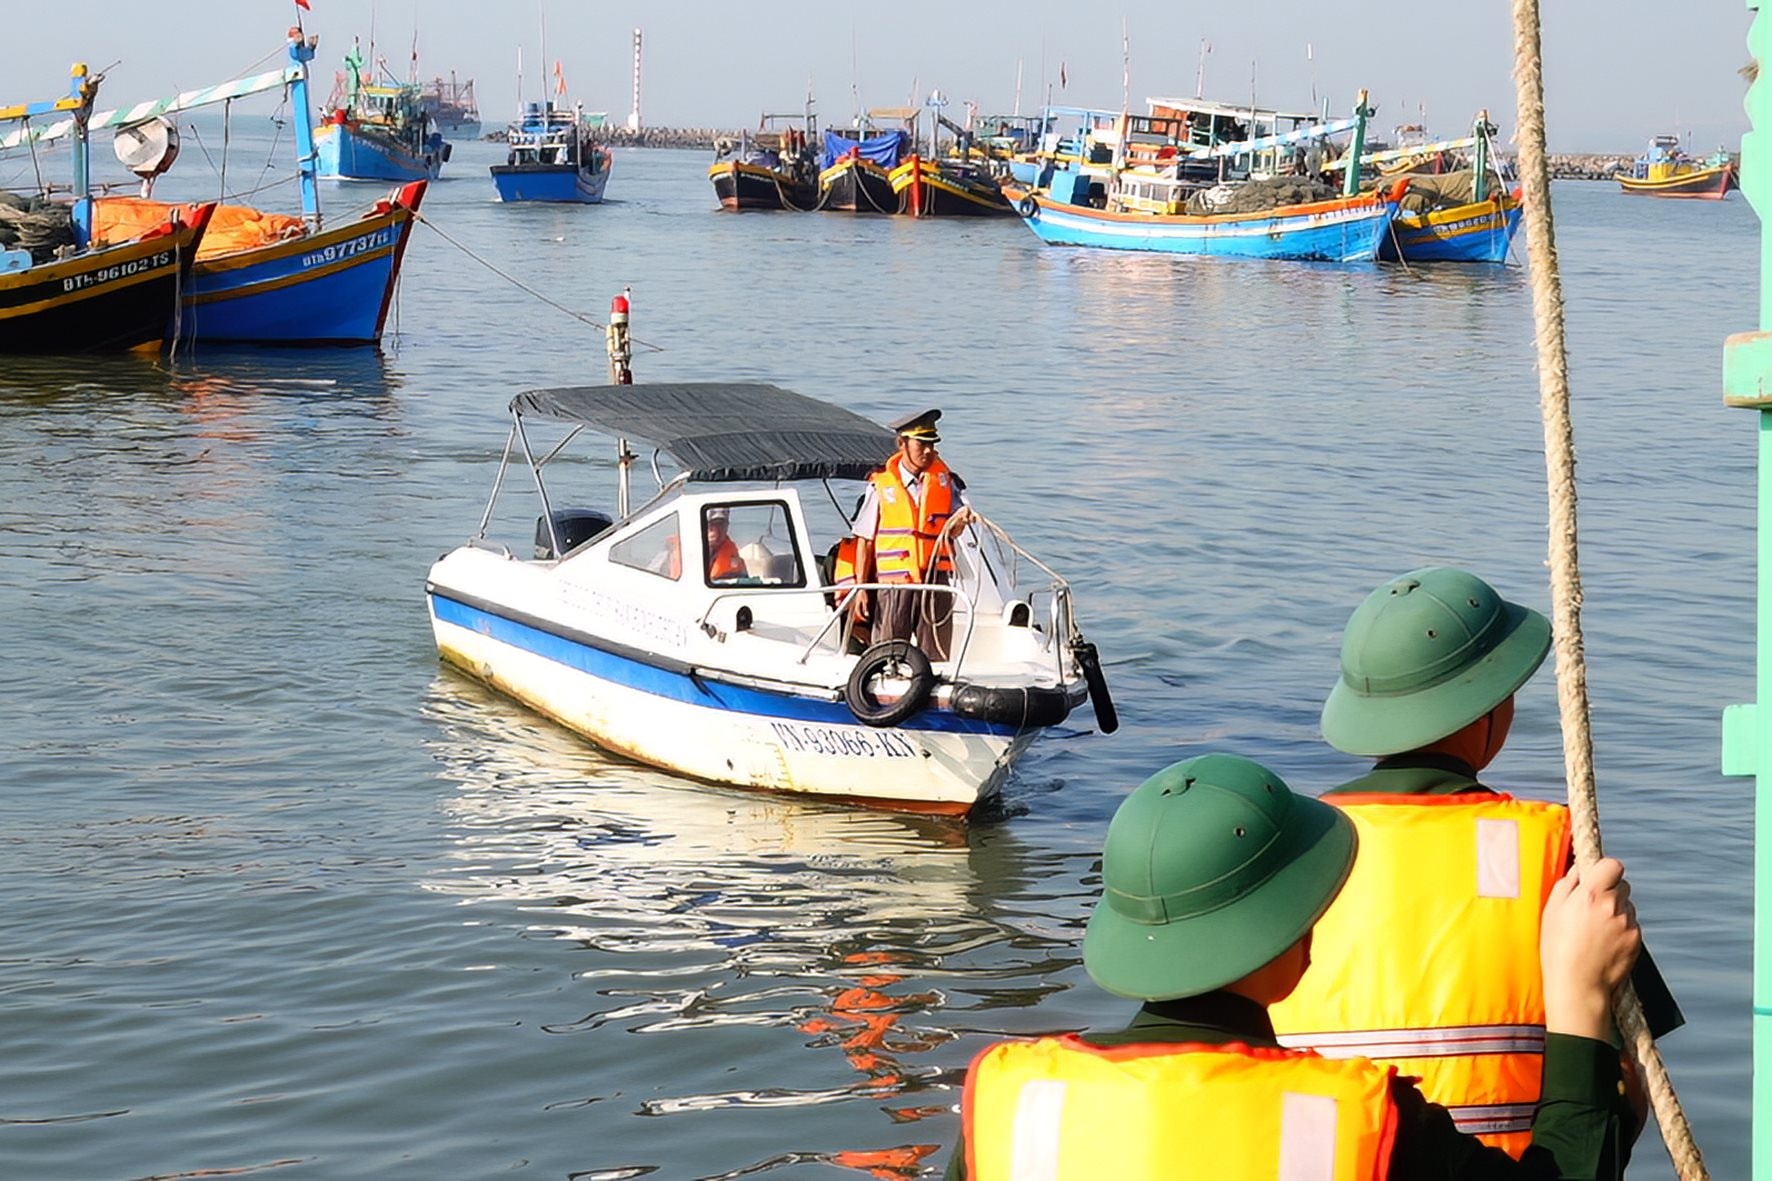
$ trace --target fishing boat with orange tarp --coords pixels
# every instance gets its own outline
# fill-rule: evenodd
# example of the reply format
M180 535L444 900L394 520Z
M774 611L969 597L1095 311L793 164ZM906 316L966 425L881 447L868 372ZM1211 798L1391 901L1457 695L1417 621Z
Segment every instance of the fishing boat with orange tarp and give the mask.
M292 28L288 45L290 66L283 71L184 95L154 106L161 111L182 110L250 92L250 85L288 86L295 115L295 152L303 206L300 216L231 204L215 206L184 291L180 333L183 339L206 342L305 345L373 343L380 338L389 312L402 258L427 182L413 181L392 192L355 219L327 227L322 221L315 178L312 122L307 99L307 64L314 57L317 41ZM190 208L144 197L104 197L94 202L93 229L100 238L123 241L178 213L188 218ZM142 168L146 190L172 160L162 154ZM176 131L158 114L159 135L176 137ZM125 130L149 129L153 124L131 122Z
M166 340L178 318L180 288L186 280L215 206L206 204L168 213L129 235L108 239L93 233L88 122L101 77L75 64L68 98L0 109L0 122L23 122L27 143L31 119L64 115L73 127L74 200L71 206L45 202L28 203L21 210L9 202L1 222L14 230L12 243L0 247L0 353L107 351L159 345Z

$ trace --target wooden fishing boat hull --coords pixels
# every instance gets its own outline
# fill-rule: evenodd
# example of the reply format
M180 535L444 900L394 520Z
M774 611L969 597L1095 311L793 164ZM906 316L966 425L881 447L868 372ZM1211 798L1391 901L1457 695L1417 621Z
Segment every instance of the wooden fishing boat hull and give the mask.
M838 160L820 174L820 209L843 212L895 214L900 212L899 200L888 171L866 159L846 157Z
M417 151L395 138L350 122L327 122L315 132L316 170L322 179L397 182L438 179L443 164L450 156L449 145L438 138L436 148Z
M1520 225L1522 210L1518 192L1495 196L1490 200L1424 213L1399 212L1381 245L1379 257L1386 261L1431 262L1503 263L1507 260L1511 243Z
M1638 178L1622 174L1616 176L1623 192L1628 194L1693 199L1722 200L1735 185L1733 164L1725 164L1716 167L1692 170L1661 178Z
M973 216L982 217L1013 216L1016 212L996 185L955 177L936 164L912 159L900 164L889 174L901 210L919 216Z
M612 155L607 149L599 149L597 167L591 171L573 165L529 164L491 165L490 172L501 202L537 202L599 204L603 201L612 163Z
M406 247L427 182L415 181L404 187L363 218L290 242L197 261L187 307L184 335L195 341L292 345L344 345L376 343L382 335Z
M1374 261L1398 209L1400 187L1381 194L1366 194L1248 214L1194 216L1115 212L1054 202L1042 194L1011 189L1004 191L1033 233L1049 244L1193 255L1272 260L1350 262Z
M122 351L165 342L176 321L180 294L189 282L193 262L214 205L198 205L190 220L129 242L93 250L73 258L0 275L0 354Z
M814 186L787 173L743 161L723 160L709 166L708 175L722 208L731 211L762 210L809 210L817 203L818 195Z
M225 221L210 234L184 293L181 339L197 342L278 345L358 345L375 343L382 335L406 245L428 182L414 181L391 194L359 220L283 240L220 252L214 249L227 230ZM106 198L98 201L100 219L120 199ZM119 203L137 208L153 204L126 197ZM254 211L230 207L225 212L253 216Z

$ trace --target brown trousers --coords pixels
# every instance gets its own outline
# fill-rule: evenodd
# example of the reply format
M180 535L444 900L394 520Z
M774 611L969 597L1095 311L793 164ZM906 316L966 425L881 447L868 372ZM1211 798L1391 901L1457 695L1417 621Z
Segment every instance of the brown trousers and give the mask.
M950 594L925 592L919 585L877 590L874 594L871 641L875 643L896 639L910 639L933 661L945 661L950 657L954 615L956 611L956 597ZM948 585L948 574L937 572L932 580L936 585Z

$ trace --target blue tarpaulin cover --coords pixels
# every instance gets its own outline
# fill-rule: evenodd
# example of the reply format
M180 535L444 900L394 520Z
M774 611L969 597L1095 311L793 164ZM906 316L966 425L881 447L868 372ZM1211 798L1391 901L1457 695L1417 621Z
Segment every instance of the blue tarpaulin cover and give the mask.
M897 129L858 141L853 138L827 130L824 134L824 145L820 160L820 169L829 168L837 159L859 146L861 157L888 169L895 167L904 155L910 138L905 130Z

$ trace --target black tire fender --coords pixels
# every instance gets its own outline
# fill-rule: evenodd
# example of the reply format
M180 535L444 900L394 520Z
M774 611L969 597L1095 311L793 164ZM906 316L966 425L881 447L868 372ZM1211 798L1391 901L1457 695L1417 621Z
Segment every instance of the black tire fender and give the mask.
M1023 218L1031 219L1037 216L1039 211L1038 202L1030 195L1022 197L1016 204L1016 210Z
M927 704L935 684L935 676L927 656L910 641L901 639L877 643L861 652L844 688L844 702L858 720L869 726L890 727L898 725L921 711ZM904 693L894 701L884 704L876 698L870 686L874 678L896 665L909 682Z

